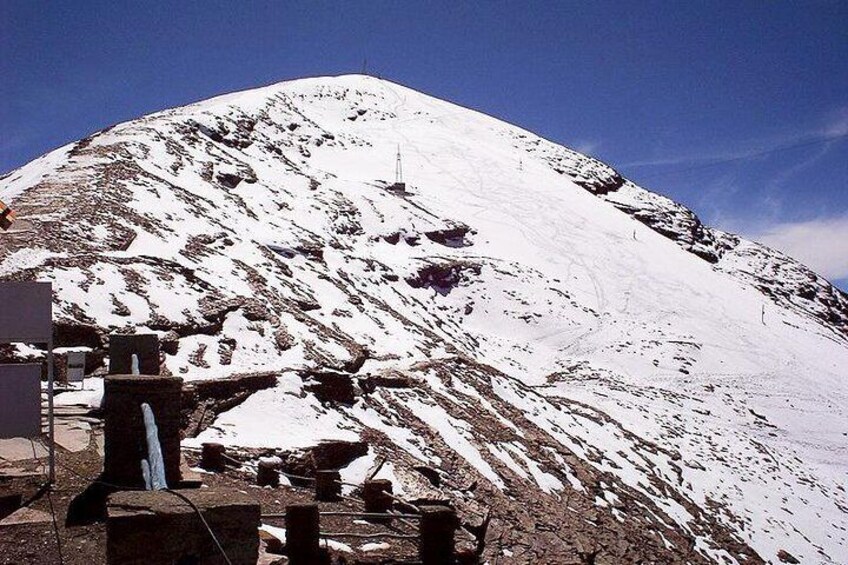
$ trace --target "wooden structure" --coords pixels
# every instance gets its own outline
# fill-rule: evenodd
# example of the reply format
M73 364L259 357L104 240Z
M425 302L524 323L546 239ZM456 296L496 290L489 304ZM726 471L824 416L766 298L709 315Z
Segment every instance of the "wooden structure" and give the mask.
M14 222L16 217L14 211L0 199L0 229L5 231L9 229Z

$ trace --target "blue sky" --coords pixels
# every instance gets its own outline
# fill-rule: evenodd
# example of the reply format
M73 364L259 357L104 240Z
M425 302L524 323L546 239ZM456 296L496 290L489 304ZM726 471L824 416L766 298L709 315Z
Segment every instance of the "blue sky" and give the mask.
M442 98L476 108L603 159L637 182L692 207L708 224L749 235L788 251L848 289L848 2L645 2L279 2L46 2L3 0L0 13L0 171L6 172L53 148L114 123L218 94L303 76L359 72L367 58L368 71Z

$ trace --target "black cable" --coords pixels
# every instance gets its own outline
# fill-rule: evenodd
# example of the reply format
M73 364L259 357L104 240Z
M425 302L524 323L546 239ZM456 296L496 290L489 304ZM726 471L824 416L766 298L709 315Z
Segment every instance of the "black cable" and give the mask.
M224 549L198 507L188 498L184 495L176 491L167 488L162 490L179 498L185 502L193 509L200 519L227 564L232 565L232 563ZM56 463L64 469L86 482L100 484L112 488L120 490L139 491L148 491L144 488L123 486L110 483L97 478L93 478L87 477L57 460ZM60 559L60 563L64 565L61 550L61 546L58 536L58 529L56 529L57 543L59 545ZM53 513L53 518L54 528L58 528L56 527L55 513ZM51 499L50 501L51 509L53 508ZM33 442L33 451L35 454L34 444Z
M52 499L52 485L47 484L46 492L50 508L52 523L60 565L64 565L64 561L62 545L56 517L55 508ZM36 461L40 459L37 455L34 439L30 438L30 441L33 453L33 457ZM46 467L42 462L42 474L46 471Z
M232 563L218 539L202 514L201 510L186 496L176 491L167 488L163 490L179 498L188 504L196 513L207 530L225 561L228 565L232 565Z
M64 562L62 546L60 535L56 518L56 514L52 498L51 488L48 489L46 493L50 507L52 519L52 523L57 547L59 556L59 561L61 565L64 565Z

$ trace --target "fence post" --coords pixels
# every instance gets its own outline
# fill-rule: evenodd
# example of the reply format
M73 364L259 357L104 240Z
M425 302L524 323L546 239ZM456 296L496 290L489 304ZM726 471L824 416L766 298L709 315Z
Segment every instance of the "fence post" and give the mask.
M454 545L454 537L457 524L457 518L455 510L446 506L420 506L421 513L419 551L419 557L424 565L437 565L453 563L455 558Z
M258 464L256 481L258 486L268 486L277 487L280 483L279 471L275 467L274 463L260 460Z
M315 491L315 497L317 501L331 502L339 500L341 497L342 486L340 482L341 478L339 471L333 470L316 470Z
M224 453L225 455L225 448L222 444L216 443L202 443L202 449L200 467L208 471L223 472L225 468Z
M387 513L392 507L392 499L389 495L393 491L391 481L386 479L365 480L363 488L363 494L366 512L373 513Z
M286 506L286 551L288 555L290 565L311 565L319 561L319 535L320 529L318 505L313 504L301 504Z

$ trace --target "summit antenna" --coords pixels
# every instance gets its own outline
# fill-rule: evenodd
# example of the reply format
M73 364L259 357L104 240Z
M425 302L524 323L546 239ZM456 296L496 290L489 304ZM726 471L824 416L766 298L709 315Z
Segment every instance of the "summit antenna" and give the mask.
M402 171L402 165L401 154L399 145L398 144L396 159L396 165L395 184L403 184Z
M405 193L405 183L403 180L402 165L400 146L398 145L396 157L395 180L394 184L389 187L388 186L389 190L396 192Z

